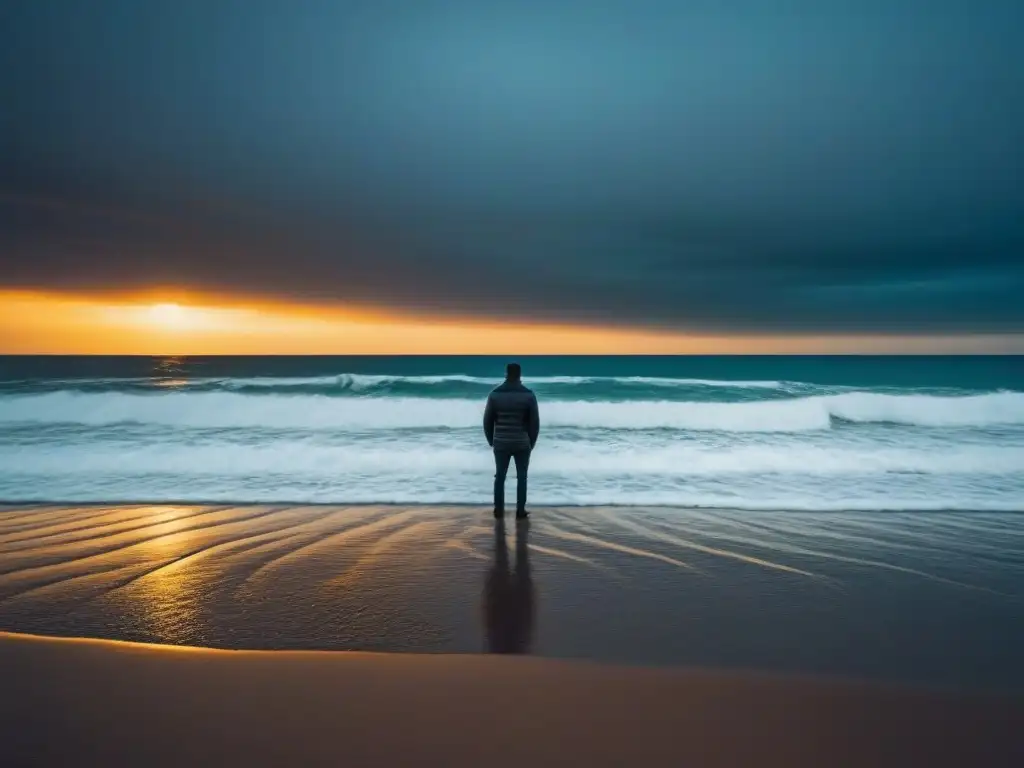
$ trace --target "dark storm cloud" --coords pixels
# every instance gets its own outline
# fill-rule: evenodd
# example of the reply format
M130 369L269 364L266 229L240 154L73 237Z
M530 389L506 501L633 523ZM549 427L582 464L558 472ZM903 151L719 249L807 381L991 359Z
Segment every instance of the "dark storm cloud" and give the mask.
M0 77L5 113L0 115L0 283L11 286L95 288L177 285L305 299L372 302L449 311L737 330L1024 331L1024 158L1024 59L1016 36L1024 21L1019 3L816 2L796 5L641 2L458 3L416 2L37 1L4 6Z

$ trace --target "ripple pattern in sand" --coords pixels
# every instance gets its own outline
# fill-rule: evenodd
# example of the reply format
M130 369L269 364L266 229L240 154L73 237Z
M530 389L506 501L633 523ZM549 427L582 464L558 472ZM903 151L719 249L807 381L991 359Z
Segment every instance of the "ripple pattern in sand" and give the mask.
M758 513L711 510L553 508L537 510L530 525L496 527L485 511L468 507L115 505L74 507L37 505L0 508L0 630L235 648L309 648L452 652L495 650L645 663L708 664L927 679L1024 680L1024 666L1010 648L1024 645L1024 516L995 514Z

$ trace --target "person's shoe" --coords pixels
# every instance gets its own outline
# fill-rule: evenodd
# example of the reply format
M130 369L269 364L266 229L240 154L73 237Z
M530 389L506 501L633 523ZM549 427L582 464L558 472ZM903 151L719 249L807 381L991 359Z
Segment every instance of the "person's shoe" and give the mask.
M523 510L521 511L517 511L516 516L516 520L528 520L530 515L527 511Z
M504 510L494 509L493 514L494 518L501 521L504 517Z

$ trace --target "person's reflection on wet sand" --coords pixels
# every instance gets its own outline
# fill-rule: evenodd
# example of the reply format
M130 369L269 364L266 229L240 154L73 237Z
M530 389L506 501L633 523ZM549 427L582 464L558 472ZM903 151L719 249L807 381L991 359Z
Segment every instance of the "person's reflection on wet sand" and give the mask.
M516 526L516 551L514 572L510 571L509 555L504 522L496 521L494 532L494 561L487 575L485 587L485 615L487 650L492 653L517 654L529 653L531 649L534 617L533 586L529 565L528 546L529 521L518 522Z

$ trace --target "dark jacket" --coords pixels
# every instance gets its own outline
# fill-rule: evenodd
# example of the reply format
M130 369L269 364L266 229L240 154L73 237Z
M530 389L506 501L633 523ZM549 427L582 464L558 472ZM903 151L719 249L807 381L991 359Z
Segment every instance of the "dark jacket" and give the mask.
M539 416L537 400L533 392L520 383L507 380L489 394L484 414L484 429L488 442L495 450L508 451L528 450L533 448L539 436Z

